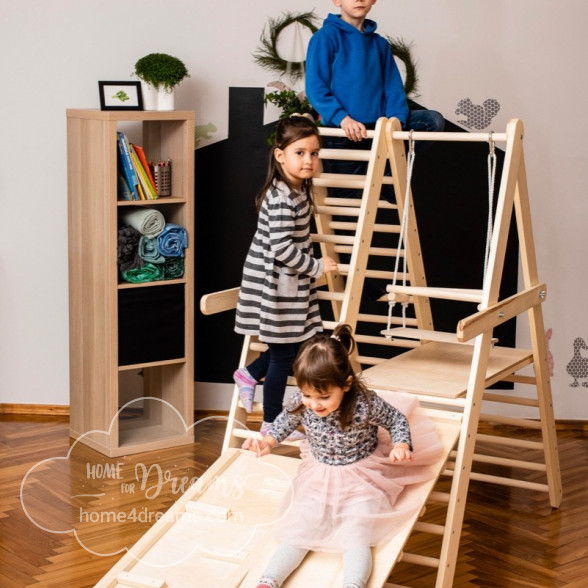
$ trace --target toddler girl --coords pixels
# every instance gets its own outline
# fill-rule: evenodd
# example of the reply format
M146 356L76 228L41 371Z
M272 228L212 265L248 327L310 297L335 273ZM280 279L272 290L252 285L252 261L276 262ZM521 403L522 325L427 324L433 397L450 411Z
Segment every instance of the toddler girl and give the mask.
M343 552L344 588L363 588L371 572L371 548L393 532L396 525L420 508L421 504L411 504L411 499L396 501L406 485L431 479L433 473L425 464L435 460L442 446L428 417L414 409L414 430L419 436L419 449L415 460L410 428L406 416L366 387L354 372L348 356L356 346L349 325L337 325L331 338L324 334L318 334L302 346L294 364L294 374L299 388L283 412L275 419L266 436L260 441L248 439L242 447L266 455L302 423L306 431L306 440L301 443L301 466L293 482L293 493L283 505L275 531L281 544L266 568L257 588L278 588L299 565L309 550Z

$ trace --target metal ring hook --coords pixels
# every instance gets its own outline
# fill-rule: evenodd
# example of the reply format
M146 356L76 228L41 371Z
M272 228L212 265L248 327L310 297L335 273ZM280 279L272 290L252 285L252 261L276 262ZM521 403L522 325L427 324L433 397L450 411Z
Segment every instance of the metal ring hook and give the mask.
M488 132L488 140L490 153L488 153L492 156L496 155L495 154L495 143L493 139L493 131Z
M412 128L409 132L409 136L408 140L409 146L409 153L414 156L415 150L415 142L413 138L413 134L414 130Z

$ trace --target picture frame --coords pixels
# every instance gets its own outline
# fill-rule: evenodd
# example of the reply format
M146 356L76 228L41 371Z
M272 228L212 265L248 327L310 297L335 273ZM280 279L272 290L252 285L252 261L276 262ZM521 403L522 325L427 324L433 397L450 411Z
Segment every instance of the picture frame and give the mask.
M98 81L99 86L100 106L101 110L143 110L143 103L141 89L141 85L139 81Z

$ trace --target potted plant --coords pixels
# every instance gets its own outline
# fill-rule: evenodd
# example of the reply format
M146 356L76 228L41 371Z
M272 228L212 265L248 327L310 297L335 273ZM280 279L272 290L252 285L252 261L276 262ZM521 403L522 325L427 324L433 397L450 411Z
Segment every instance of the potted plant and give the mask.
M185 64L178 58L164 53L151 53L141 58L136 62L134 75L142 82L144 109L149 110L174 110L174 88L185 78L190 76Z

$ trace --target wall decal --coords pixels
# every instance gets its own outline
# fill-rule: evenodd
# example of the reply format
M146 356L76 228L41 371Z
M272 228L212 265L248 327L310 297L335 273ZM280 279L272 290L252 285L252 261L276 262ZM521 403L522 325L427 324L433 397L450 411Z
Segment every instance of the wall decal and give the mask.
M496 99L492 98L486 99L482 105L473 104L470 98L463 98L458 103L455 114L468 117L464 120L458 120L458 123L467 127L467 128L480 130L486 128L491 124L492 120L500 110L500 104Z
M195 126L194 134L195 144L195 148L198 148L201 139L203 140L207 140L211 138L213 133L214 133L218 130L216 126L212 123L208 123L207 125L203 125Z
M588 357L583 357L580 350L588 350L588 346L583 338L578 337L574 340L573 347L573 356L567 365L566 368L567 373L574 379L569 385L569 387L577 387L580 385L578 380L585 379L581 386L588 387Z

